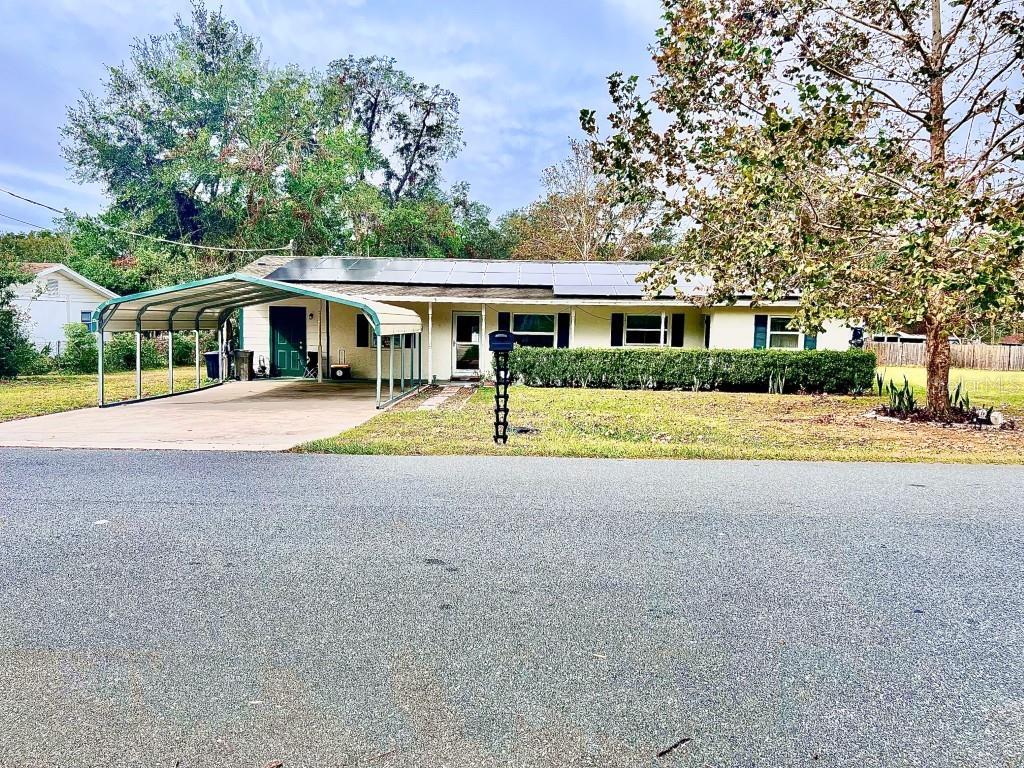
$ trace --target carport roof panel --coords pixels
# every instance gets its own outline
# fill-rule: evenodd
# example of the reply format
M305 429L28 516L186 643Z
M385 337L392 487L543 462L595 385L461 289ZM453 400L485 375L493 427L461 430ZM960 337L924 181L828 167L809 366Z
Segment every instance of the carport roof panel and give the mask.
M365 313L378 334L385 335L421 332L422 322L413 310L363 298L354 297L332 290L284 283L246 274L231 274L111 299L100 305L92 316L103 331L156 330L212 330L218 327L222 313L236 308L299 296L322 300L357 308Z

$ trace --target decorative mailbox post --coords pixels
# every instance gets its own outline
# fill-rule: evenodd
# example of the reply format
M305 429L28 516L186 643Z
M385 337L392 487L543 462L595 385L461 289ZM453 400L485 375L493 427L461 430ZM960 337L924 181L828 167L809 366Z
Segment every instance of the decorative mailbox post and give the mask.
M507 444L508 434L508 390L510 382L510 378L508 358L514 344L514 335L509 331L499 330L488 333L489 350L493 353L495 385L495 404L494 439L495 443Z

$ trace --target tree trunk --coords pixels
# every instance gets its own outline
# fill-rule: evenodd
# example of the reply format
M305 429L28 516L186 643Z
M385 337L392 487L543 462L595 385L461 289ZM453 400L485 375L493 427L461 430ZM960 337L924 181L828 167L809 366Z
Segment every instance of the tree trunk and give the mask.
M927 400L927 409L932 416L945 416L949 410L949 378L951 359L948 331L942 318L933 308L929 307L925 319L926 344Z
M925 311L927 391L927 409L933 417L941 417L949 413L949 374L951 358L948 328L941 290L934 288L929 291ZM936 191L940 189L946 177L946 143L947 139L945 118L943 45L941 0L931 0L931 8L930 97L929 114L931 119L928 127L930 142L930 156ZM934 262L937 267L945 255L945 227L931 225L932 233L931 248L938 249Z

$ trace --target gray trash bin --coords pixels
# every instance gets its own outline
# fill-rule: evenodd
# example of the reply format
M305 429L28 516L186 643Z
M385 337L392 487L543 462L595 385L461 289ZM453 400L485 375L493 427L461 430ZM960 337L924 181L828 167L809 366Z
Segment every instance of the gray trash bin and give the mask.
M254 353L250 350L234 350L234 370L239 381L250 381L254 379L253 360Z

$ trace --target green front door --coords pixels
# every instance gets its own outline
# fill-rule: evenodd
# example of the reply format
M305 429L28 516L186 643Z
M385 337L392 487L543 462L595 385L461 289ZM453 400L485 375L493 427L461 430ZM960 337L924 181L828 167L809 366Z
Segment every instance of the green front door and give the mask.
M287 377L301 377L305 370L306 320L305 309L301 307L280 307L270 306L272 375Z

